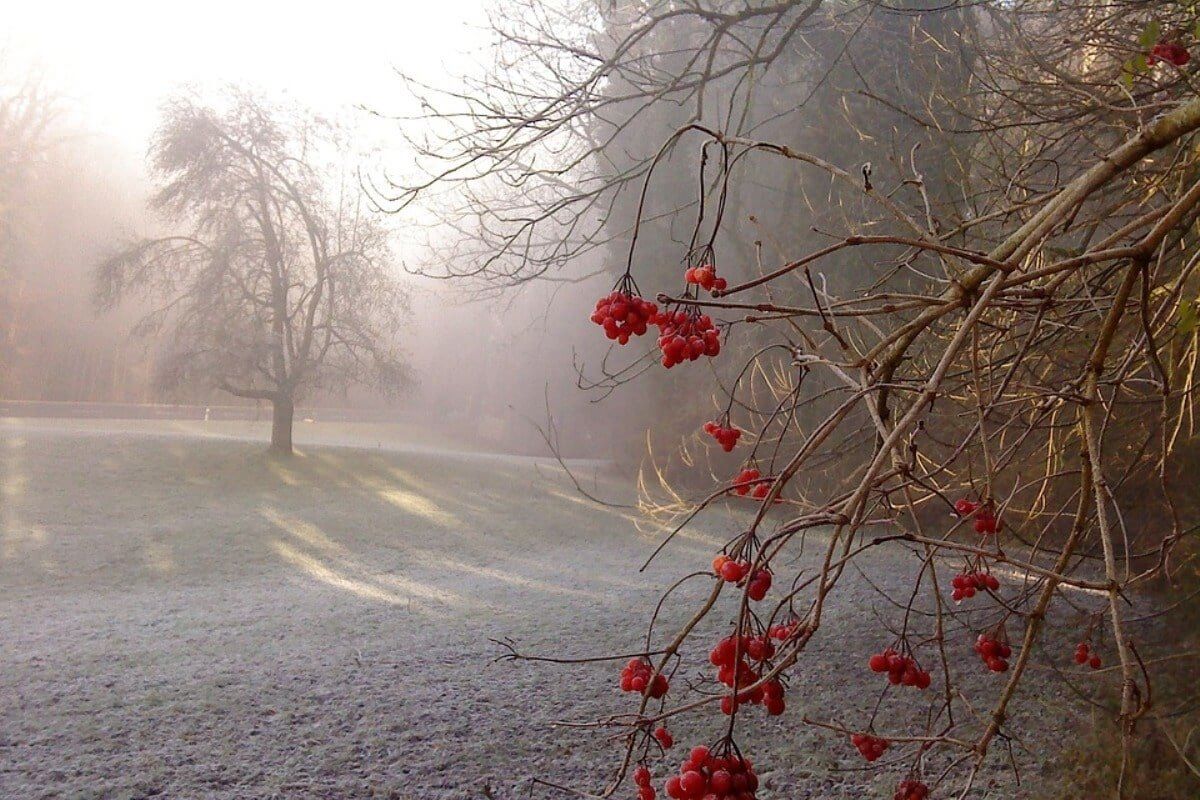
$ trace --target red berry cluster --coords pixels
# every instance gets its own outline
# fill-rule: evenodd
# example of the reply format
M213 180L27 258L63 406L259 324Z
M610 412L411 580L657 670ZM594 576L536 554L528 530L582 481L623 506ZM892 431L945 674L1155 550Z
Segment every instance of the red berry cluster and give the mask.
M700 266L687 269L685 273L685 283L698 285L705 290L711 290L724 291L727 287L727 282L725 278L717 277L715 266L711 264L704 264Z
M646 333L649 325L657 323L659 318L657 305L631 292L615 290L613 292L599 299L591 318L594 323L602 326L608 339L615 340L621 345L626 345L632 336L640 336Z
M929 787L919 781L911 779L907 779L900 782L893 796L893 800L926 800L930 793Z
M999 589L999 581L992 574L976 571L958 573L952 580L952 599L956 602L974 597L977 591L985 589L995 591Z
M736 584L741 582L750 572L751 566L747 560L736 561L723 554L719 554L712 562L712 567L715 574L727 582ZM751 575L747 584L747 591L751 600L760 601L765 597L772 584L772 573L766 569L758 569Z
M658 315L656 322L660 330L658 345L662 353L662 365L668 369L684 361L694 361L703 356L713 357L719 354L721 345L718 330L710 317L704 314L692 315L682 310L678 310L673 313L668 312Z
M735 476L732 486L735 492L740 496L749 495L757 499L764 499L770 491L770 486L774 479L770 478L763 479L760 471L755 468L745 468Z
M1080 642L1076 648L1074 659L1076 663L1082 665L1086 663L1093 670L1099 669L1102 665L1102 660L1099 655L1090 651L1090 645L1086 642Z
M1159 42L1154 45L1146 59L1147 65L1152 66L1161 61L1177 67L1184 67L1190 60L1190 53L1184 46L1177 43Z
M693 748L688 759L680 766L680 774L672 777L666 782L665 789L667 795L676 800L754 800L759 782L750 760L731 753L727 756L714 756L705 745Z
M734 478L733 487L737 494L744 497L752 488L752 484L761 477L760 471L754 468L745 468Z
M624 692L648 693L651 698L661 698L666 694L669 688L669 682L664 674L655 674L652 665L644 658L632 658L621 671L620 686Z
M775 655L775 645L768 636L735 636L731 635L721 640L710 653L709 662L718 667L718 680L726 686L748 686L757 682L761 676L750 664L749 660L761 662ZM762 704L769 715L780 715L785 711L784 688L778 680L772 680L750 691L743 691L735 696L729 695L722 698L721 707L725 714L730 715L742 704Z
M974 528L976 532L982 535L993 535L997 533L1000 527L1000 522L991 511L985 509L978 512L974 520Z
M986 665L988 669L994 672L1006 672L1009 665L1007 660L1011 655L1011 647L1005 643L988 634L980 634L976 641L974 648Z
M784 689L781 683L777 681L770 681L763 685L764 694L763 705L769 715L776 716L783 714L786 709L786 703L784 697Z
M751 685L757 681L760 674L750 666L744 644L740 654L735 653L737 640L733 637L726 637L710 653L710 662L718 667L718 680L726 686L733 687L735 682L741 686Z
M738 583L747 575L750 569L750 563L746 561L736 561L723 554L719 554L713 559L712 566L714 573L725 581L731 583Z
M789 624L779 623L771 625L768 631L769 636L782 642L792 637L797 632L799 625L798 621Z
M880 673L887 672L889 682L894 685L914 686L922 690L928 688L931 682L930 673L921 669L913 657L898 653L892 648L888 648L880 653L872 655L869 660L869 667L873 672Z
M762 600L769 590L772 584L772 574L769 570L763 569L759 569L753 573L747 585L747 593L750 599L757 602Z
M965 499L961 499L955 503L955 510L961 516L966 517L974 515L974 528L977 533L984 535L996 534L1000 530L1001 525L990 504L984 505Z
M664 749L669 749L673 747L674 741L673 736L665 726L661 726L654 731L653 736Z
M721 446L725 452L731 452L734 448L741 435L742 431L735 427L725 427L713 421L709 421L704 424L704 428L705 432L712 436Z
M889 740L866 733L856 733L851 736L852 743L867 761L872 762L881 757L890 744Z
M651 775L649 769L644 765L640 765L634 770L633 777L634 781L638 788L638 796L639 800L655 800L657 792L651 784Z

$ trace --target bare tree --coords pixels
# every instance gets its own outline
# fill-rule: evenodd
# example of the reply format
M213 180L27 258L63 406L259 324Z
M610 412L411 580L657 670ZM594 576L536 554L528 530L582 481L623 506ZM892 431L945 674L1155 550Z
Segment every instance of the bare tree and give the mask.
M53 140L53 129L64 113L62 103L48 88L37 72L33 70L20 71L6 61L4 52L0 51L0 225L6 221L11 210L13 190L21 183L23 177L41 161Z
M0 376L11 371L16 344L21 335L21 315L18 310L26 290L25 281L17 262L23 242L21 232L28 229L28 191L33 177L56 141L56 130L63 113L63 105L36 72L10 63L5 52L0 51Z
M346 154L345 136L333 124L294 107L275 107L253 96L231 90L227 109L219 110L187 95L170 101L152 147L152 167L161 185L151 204L179 227L169 235L140 239L104 261L96 272L95 298L100 307L109 308L131 294L152 297L156 307L134 329L143 336L169 332L159 372L163 383L170 386L201 379L237 397L270 401L273 407L272 450L291 454L294 406L301 394L363 383L387 392L400 388L405 374L393 337L408 299L392 275L388 230L363 204L356 181L343 179L335 163Z

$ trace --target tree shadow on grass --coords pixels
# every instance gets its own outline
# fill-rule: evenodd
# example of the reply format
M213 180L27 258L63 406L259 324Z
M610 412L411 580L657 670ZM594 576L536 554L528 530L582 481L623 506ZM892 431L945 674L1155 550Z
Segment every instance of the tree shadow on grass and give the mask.
M285 460L268 455L259 444L238 441L118 435L81 437L38 430L26 433L8 428L0 436L0 576L10 586L132 590L164 583L176 585L285 577L337 589L360 599L431 613L468 613L539 595L609 602L614 591L645 586L634 570L662 531L636 531L630 514L579 498L560 469L521 459L312 446ZM694 564L705 564L718 538L681 540L673 551Z

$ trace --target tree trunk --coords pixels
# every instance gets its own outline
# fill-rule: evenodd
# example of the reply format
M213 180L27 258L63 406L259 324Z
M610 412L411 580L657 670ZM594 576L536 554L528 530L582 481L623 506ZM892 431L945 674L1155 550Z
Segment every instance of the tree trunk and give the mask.
M292 443L294 408L294 399L289 396L281 396L272 400L273 406L272 432L271 439L271 451L278 454L287 455L292 455L293 451Z

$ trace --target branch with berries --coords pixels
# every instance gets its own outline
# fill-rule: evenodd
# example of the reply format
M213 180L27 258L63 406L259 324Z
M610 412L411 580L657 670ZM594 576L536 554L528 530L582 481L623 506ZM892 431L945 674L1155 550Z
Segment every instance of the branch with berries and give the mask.
M846 170L778 144L732 137L693 123L671 137L703 136L702 173L710 146L720 149L716 218L707 220L703 201L675 294L641 295L630 268L596 305L591 319L617 347L629 347L657 327L657 357L664 369L740 353L717 418L697 422L698 438L710 441L734 466L674 521L652 559L703 512L722 505L747 519L707 565L695 565L687 580L711 580L710 590L679 631L624 659L613 680L636 707L589 724L616 731L623 750L611 779L598 793L559 786L579 796L613 797L630 778L639 800L682 799L753 800L761 783L750 753L755 715L787 718L789 692L836 604L857 602L842 589L867 551L887 551L916 566L911 585L901 593L870 584L891 616L881 624L874 649L856 654L864 696L875 697L871 714L838 722L796 721L847 743L867 763L894 773L896 800L968 795L997 740L1011 740L1011 709L1037 654L1080 680L1119 674L1112 707L1126 748L1151 707L1151 669L1134 641L1129 607L1138 588L1168 573L1171 553L1186 533L1171 512L1140 535L1125 517L1143 497L1123 484L1146 475L1164 509L1175 503L1165 477L1179 425L1194 412L1196 337L1176 323L1200 262L1193 226L1200 217L1200 190L1193 136L1200 127L1200 101L1189 101L1150 123L1089 167L1031 202L992 213L1010 224L984 250L965 236L938 236L898 191L882 192ZM847 233L832 244L738 283L721 276L714 246L732 170L750 156L818 169L863 193L863 201L904 233ZM926 282L900 290L876 286L844 299L813 277L820 265L852 251L922 268ZM722 733L675 760L671 752L689 716L720 715ZM923 706L906 729L876 730L880 711L897 702ZM1136 212L1113 224L1096 198L1123 193ZM819 550L809 572L796 571L797 552L815 542ZM701 641L704 620L726 617L718 637ZM1046 634L1086 619L1064 644ZM1143 184L1168 185L1173 192L1143 197ZM751 296L767 291L803 300L780 302ZM757 339L736 341L745 326L756 326ZM1153 58L1182 58L1155 45ZM528 659L509 645L506 658Z

